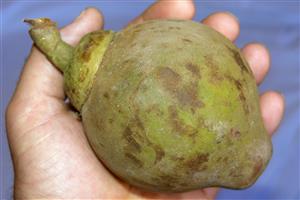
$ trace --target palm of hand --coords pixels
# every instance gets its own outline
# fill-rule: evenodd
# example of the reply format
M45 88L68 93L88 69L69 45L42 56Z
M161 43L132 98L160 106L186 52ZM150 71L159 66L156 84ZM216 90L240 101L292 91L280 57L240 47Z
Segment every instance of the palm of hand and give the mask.
M89 146L88 142L84 135L82 125L75 114L69 111L66 107L48 108L41 102L36 102L36 105L41 105L34 108L26 118L26 123L31 124L37 124L33 127L28 127L30 130L21 134L27 137L40 138L35 144L30 144L29 146L23 145L22 150L18 152L18 163L15 167L22 167L16 171L16 181L15 189L22 188L22 196L25 195L37 197L62 197L70 198L78 196L92 198L100 197L104 198L125 199L133 197L146 198L154 198L164 197L164 194L154 194L141 192L137 189L131 187L115 178L107 170L97 159ZM192 197L194 193L199 197L205 198L205 191L199 191L178 195L171 195L175 198L182 196ZM35 112L40 113L54 113L50 115L48 114L38 117ZM21 113L17 118L24 118ZM51 102L51 99L46 100ZM16 197L19 197L17 192Z
M16 169L16 179L15 189L22 188L22 196L25 194L31 196L39 196L41 192L43 197L59 197L63 196L68 198L73 197L102 197L108 194L118 194L125 195L126 188L120 185L122 184L114 179L101 164L94 155L84 135L81 123L75 115L64 107L49 108L41 102L36 102L36 106L25 119L27 124L37 124L33 127L29 127L29 131L23 132L24 137L40 138L35 144L26 145L17 153L18 161L16 166L22 169ZM35 113L54 113L37 117ZM23 118L20 112L20 118ZM46 100L51 102L51 99ZM35 190L30 189L35 187Z
M213 188L178 194L172 194L146 193L127 185L116 178L101 164L92 151L84 134L82 124L76 115L64 102L62 75L34 48L26 64L17 89L7 111L7 128L15 169L15 197L35 197L94 198L98 197L114 199L145 198L159 198L189 199L193 198L210 199L216 195L217 189ZM172 18L176 17L186 19L191 18L193 14L188 14L193 8L192 2L171 3L161 1L153 5L133 22L137 23L146 19L166 17ZM85 33L101 28L102 18L100 14L93 9L89 9L78 19L72 24L62 30L62 35L68 42L75 44ZM270 133L274 131L280 120L283 108L282 97L275 93L266 93L261 99L262 112L266 127ZM269 59L265 49L260 46L244 47L244 53L249 62L259 83L267 71L269 62L264 61ZM236 20L232 16L223 13L222 19L233 22L231 27L220 29L215 21L220 19L220 13L206 18L203 22L213 27L232 40L237 37L238 27ZM251 62L251 52L256 51L262 55L260 63ZM182 13L177 16L176 4L186 4L187 13ZM272 100L272 108L267 106ZM174 13L166 12L173 9ZM262 70L254 69L261 66Z

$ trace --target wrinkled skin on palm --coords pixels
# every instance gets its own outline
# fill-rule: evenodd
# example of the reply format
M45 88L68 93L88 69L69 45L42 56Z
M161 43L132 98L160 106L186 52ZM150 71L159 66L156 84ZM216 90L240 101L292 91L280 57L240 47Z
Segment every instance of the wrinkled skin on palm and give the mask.
M74 49L63 42L58 34L54 37L54 32L58 32L54 24L47 19L27 20L32 26L31 35L35 43L65 75L65 90L72 103L81 114L85 132L95 153L111 172L132 185L151 191L181 192L205 187L216 186L239 189L248 187L253 184L265 168L272 154L272 146L263 124L260 112L256 85L252 72L237 47L220 34L208 27L191 21L173 20L152 20L136 25L132 25L117 33L110 31L99 31L86 35Z

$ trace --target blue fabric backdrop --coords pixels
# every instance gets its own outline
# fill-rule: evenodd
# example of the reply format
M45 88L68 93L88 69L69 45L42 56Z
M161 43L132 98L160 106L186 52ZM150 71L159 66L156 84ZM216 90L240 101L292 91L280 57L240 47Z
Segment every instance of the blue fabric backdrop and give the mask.
M300 37L299 31L300 27L299 20L299 1L232 1L196 1L197 13L194 20L200 20L212 12L225 10L233 12L240 20L241 26L241 34L236 44L241 47L248 42L257 41L266 44L272 55L272 68L264 82L260 87L261 92L271 89L279 90L286 98L286 110L282 124L273 138L274 150L273 157L265 172L251 188L239 191L222 189L217 198L222 199L299 199L299 90L299 45ZM1 89L2 93L1 100L1 142L2 154L0 160L1 172L1 198L8 199L12 197L13 177L13 170L5 132L4 114L5 108L15 88L22 66L31 46L31 41L27 34L28 28L21 19L47 16L58 22L60 26L66 25L86 7L93 6L101 10L105 17L105 29L119 30L134 17L143 11L153 1L141 1L137 3L130 1L16 1L2 1L1 13L2 17L1 25L2 29L1 38L2 45L1 52Z

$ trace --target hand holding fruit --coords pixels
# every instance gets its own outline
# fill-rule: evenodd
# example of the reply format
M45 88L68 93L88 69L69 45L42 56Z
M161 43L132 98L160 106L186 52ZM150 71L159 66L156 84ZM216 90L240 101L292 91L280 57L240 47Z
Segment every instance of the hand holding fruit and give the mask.
M58 71L53 68L45 59L41 54L34 50L26 65L16 92L8 110L8 116L7 114L9 137L15 162L16 176L16 195L25 196L36 196L39 194L60 197L60 192L67 197L79 197L79 193L82 197L113 195L123 197L130 194L141 195L137 189L133 189L121 183L107 172L105 168L98 161L89 147L82 130L81 124L76 118L70 109L63 103L64 96L62 88L62 78ZM98 23L101 16L92 9L88 9L82 17L73 24L63 30L62 35L67 42L73 43L84 35L83 30L87 30L92 31L100 28ZM283 109L281 96L274 93L266 93L261 98L262 112L265 125L268 131L272 132L278 124ZM250 65L256 76L257 83L261 81L264 73L268 67L268 55L266 50L262 47L256 44L245 46L243 50ZM150 13L168 13L162 11L169 8L175 9L174 4L160 7L163 2L159 2L152 6L149 10L144 13L143 18L145 19L154 17ZM220 27L215 25L221 22L217 20L219 15L227 16L223 19L233 22L233 26L237 27L236 22L231 16L223 13L210 16L203 22L214 27ZM234 39L237 34L225 29L220 30L216 29L221 33L225 33L228 38ZM250 60L254 52L262 54L261 60ZM213 190L202 190L184 194L187 196L195 194L205 194L204 191L210 192ZM61 182L67 179L72 180L69 184L65 184L58 187ZM28 176L34 168L36 171L35 176ZM192 15L187 14L182 16L185 20ZM192 8L191 3L186 3L188 8ZM50 191L48 187L50 183L53 184ZM30 187L36 187L34 191L30 190ZM171 17L169 13L164 15L166 17ZM273 107L269 107L270 102L272 102ZM90 27L85 29L76 27ZM140 22L142 18L135 20ZM260 66L262 70L257 70ZM33 184L29 187L27 184Z

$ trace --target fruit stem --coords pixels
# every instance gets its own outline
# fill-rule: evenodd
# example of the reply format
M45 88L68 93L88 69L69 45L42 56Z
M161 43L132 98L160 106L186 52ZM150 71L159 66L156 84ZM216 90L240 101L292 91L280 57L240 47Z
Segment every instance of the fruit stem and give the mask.
M47 18L39 18L35 19L26 19L23 21L31 25L31 28L29 32L31 37L35 44L47 57L60 71L65 72L69 66L72 59L73 55L74 48L62 40L58 29L56 23Z

